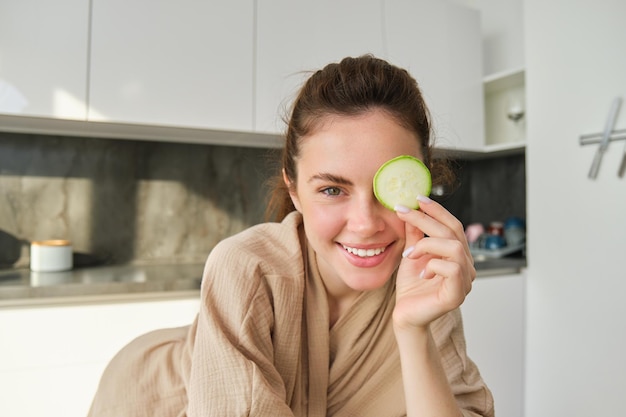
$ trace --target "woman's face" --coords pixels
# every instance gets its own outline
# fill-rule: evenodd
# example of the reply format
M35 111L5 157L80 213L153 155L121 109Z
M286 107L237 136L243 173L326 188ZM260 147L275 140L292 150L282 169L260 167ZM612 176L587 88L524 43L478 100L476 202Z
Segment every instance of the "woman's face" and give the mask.
M383 207L377 200L373 192L373 178L378 168L389 159L406 154L422 158L418 139L415 134L398 124L395 120L382 110L372 110L357 116L329 116L308 136L302 139L300 156L297 161L297 183L291 189L291 196L296 208L303 215L305 231L310 244L317 254L318 266L330 296L341 297L355 295L361 291L379 288L386 283L399 263L404 246L405 227L394 212Z

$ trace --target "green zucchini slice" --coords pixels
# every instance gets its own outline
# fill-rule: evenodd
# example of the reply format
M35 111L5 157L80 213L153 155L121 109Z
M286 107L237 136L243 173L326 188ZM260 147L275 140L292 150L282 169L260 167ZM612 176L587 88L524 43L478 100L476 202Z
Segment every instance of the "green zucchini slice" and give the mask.
M376 197L387 209L394 210L394 206L401 205L413 209L419 208L418 195L429 196L432 185L431 173L421 160L409 155L401 155L386 162L379 168L374 177L373 182L373 189Z

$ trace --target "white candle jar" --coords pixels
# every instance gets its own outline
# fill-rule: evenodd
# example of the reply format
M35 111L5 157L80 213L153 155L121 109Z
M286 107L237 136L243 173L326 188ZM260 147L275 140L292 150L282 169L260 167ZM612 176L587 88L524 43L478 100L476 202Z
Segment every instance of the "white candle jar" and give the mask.
M40 241L35 241L31 242L30 259L30 270L37 272L54 272L71 270L73 267L73 253L70 241L66 240L44 240Z

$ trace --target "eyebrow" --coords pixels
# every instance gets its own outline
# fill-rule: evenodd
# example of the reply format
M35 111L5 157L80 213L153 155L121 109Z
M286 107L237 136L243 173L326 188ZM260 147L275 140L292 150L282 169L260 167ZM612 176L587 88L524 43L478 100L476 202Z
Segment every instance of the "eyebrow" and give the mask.
M353 185L352 181L349 180L343 177L328 173L319 173L314 175L309 178L308 183L318 180L332 182L337 184L348 185Z

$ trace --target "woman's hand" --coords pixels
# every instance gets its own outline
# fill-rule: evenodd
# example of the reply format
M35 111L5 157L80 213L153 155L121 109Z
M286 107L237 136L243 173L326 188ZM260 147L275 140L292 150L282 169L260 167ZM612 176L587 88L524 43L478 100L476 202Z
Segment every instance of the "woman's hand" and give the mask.
M420 210L409 210L404 207L397 207L396 212L406 225L406 242L403 257L398 270L396 288L396 306L394 312L394 326L399 329L416 328L427 328L432 321L461 305L471 288L476 272L461 222L439 204L425 197L420 197Z

